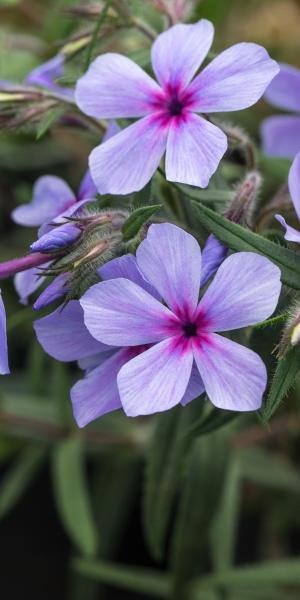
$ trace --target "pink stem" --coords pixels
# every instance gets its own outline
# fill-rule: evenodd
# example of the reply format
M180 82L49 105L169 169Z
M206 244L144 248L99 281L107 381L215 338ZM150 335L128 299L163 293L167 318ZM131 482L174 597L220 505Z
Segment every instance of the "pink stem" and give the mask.
M23 257L14 259L0 264L0 280L10 277L14 275L19 272L25 271L34 267L38 267L38 266L48 262L52 259L51 255L44 253L33 253Z

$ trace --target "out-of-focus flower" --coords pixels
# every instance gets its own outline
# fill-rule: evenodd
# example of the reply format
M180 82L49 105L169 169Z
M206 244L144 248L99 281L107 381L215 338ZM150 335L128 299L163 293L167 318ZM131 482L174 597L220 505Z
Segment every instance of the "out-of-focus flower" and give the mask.
M203 187L207 186L227 148L227 139L223 131L196 113L210 113L239 110L249 107L259 99L278 70L277 63L270 58L266 50L257 44L247 43L238 44L223 52L192 80L211 47L214 33L213 25L208 20L202 20L193 25L178 24L158 36L152 47L152 66L160 86L137 65L124 56L112 52L96 58L85 75L77 83L75 98L80 109L88 115L98 118L130 118L143 117L103 145L94 149L90 156L90 169L99 193L126 194L143 188L153 175L166 151L166 179Z
M191 13L193 9L193 4L191 0L151 0L156 9L160 12L166 15L172 23L177 22L185 21Z
M0 374L5 375L10 373L8 362L8 350L7 345L6 324L6 316L5 309L1 294L1 289L0 291Z
M296 156L291 167L289 174L288 182L290 194L295 210L299 220L300 220L300 151ZM287 224L283 216L276 214L275 217L285 229L286 232L284 238L288 241L300 243L300 232Z
M53 90L69 97L73 97L74 93L73 89L67 87L61 86L54 81L63 75L64 72L65 58L64 54L59 54L32 70L26 78L24 82L25 84L43 87L43 88Z
M78 360L80 366L85 372L85 377L72 388L71 393L74 415L79 426L82 427L91 421L111 411L122 407L117 384L117 376L120 368L132 358L145 350L145 346L140 346L120 349L104 345L92 338L84 325L83 312L79 302L71 301L63 310L59 309L48 316L36 321L34 326L38 338L45 351L56 359L65 361ZM141 287L159 301L160 295L151 284L146 281L138 267L136 258L129 254L112 260L102 266L98 272L103 281L122 277ZM203 251L202 263L203 267L201 285L205 284L222 262L223 256L214 238L213 243L209 239ZM195 366L192 372L192 376L186 392L182 400L183 404L201 393L202 388L198 386L199 378ZM73 344L72 342L73 334L75 335Z
M290 158L294 158L298 151L300 151L300 70L292 66L285 64L280 64L280 72L274 79L266 91L265 97L269 103L275 107L295 113L291 115L278 115L269 117L262 122L261 132L263 143L263 149L265 153L274 156Z

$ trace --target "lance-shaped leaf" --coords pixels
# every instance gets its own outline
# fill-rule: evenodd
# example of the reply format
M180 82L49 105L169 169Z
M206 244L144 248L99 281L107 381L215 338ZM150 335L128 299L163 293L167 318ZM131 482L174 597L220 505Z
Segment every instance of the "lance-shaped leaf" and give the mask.
M53 480L54 490L57 508L64 526L72 541L82 553L88 556L94 556L97 550L97 532L92 513L91 507L84 470L84 459L82 443L79 437L74 437L64 441L56 447L53 456Z
M162 205L158 204L159 205L143 206L133 211L123 225L122 229L123 237L124 241L128 241L133 238L137 235L141 228L150 218L154 213L161 209Z
M278 407L293 385L300 370L300 346L298 345L290 349L290 350L284 358L279 359L276 369L267 398L261 410L261 414L264 421L268 421Z
M249 251L258 253L264 255L277 265L281 270L283 283L294 289L300 290L300 264L299 255L286 248L279 245L241 226L230 221L207 207L194 203L198 210L197 216L202 225L210 232L230 248L237 251Z

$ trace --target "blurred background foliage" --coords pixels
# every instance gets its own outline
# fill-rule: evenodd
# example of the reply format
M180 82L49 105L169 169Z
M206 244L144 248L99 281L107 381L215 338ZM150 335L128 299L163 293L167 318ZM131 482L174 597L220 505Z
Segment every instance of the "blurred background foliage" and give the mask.
M33 335L31 309L20 305L11 282L1 284L7 309L10 359L13 376L0 381L0 590L3 598L78 600L165 598L196 600L297 600L300 596L300 438L299 381L267 429L254 415L239 417L213 409L203 400L148 419L129 420L117 412L80 431L73 424L68 391L77 374L75 367L58 364L43 353ZM33 181L42 174L58 174L76 188L86 168L88 152L95 144L95 134L57 124L37 141L31 131L0 135L0 260L24 254L36 232L15 226L9 217L14 206L30 199ZM0 0L0 78L21 82L30 70L57 53L61 46L93 32L96 23L71 16L67 9L77 5L70 0ZM300 1L292 0L194 0L191 19L210 18L217 28L213 51L221 50L235 42L251 40L265 45L276 59L300 66ZM141 30L120 28L100 38L92 53L113 50L125 53L147 68L150 44ZM286 179L289 162L261 158L265 181L261 200L265 203ZM280 333L280 324L267 333L259 329L243 334L268 364L270 373L274 367L273 348ZM241 124L258 143L260 121L273 110L262 101L252 109L233 115L233 122ZM163 17L154 12L150 0L128 0L133 15L159 32L164 27ZM66 65L70 82L83 72L89 46Z

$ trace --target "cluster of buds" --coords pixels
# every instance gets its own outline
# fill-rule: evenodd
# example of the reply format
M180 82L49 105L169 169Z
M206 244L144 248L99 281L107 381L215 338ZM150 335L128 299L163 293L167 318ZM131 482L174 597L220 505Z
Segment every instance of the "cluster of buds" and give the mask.
M192 11L192 4L191 0L152 0L152 3L158 11L167 16L168 19L171 25L172 24L183 21L187 19Z
M35 124L39 122L43 116L47 114L54 109L58 107L58 99L50 98L44 91L24 86L16 86L12 84L11 86L7 85L5 88L0 90L0 128L3 130L14 130L30 123Z

